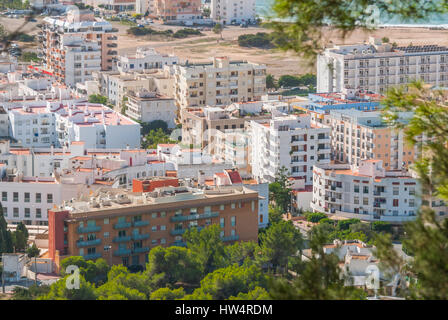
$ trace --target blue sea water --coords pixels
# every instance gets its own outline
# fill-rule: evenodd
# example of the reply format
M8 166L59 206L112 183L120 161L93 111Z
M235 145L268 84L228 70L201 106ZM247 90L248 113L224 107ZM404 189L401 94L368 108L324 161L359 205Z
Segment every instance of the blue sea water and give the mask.
M441 25L448 24L448 14L443 14L441 15L432 15L426 19L422 20L403 21L396 17L390 17L385 15L381 15L380 20L380 24L389 25L387 24L396 25ZM262 17L270 15L268 14L273 12L269 9L271 5L275 0L256 0L256 4L257 14ZM431 1L436 1L434 0L428 0Z

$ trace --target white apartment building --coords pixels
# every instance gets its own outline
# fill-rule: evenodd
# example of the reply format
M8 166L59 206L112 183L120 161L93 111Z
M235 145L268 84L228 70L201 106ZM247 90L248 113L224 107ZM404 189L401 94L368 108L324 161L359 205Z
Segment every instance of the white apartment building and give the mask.
M184 65L174 65L175 89L175 94L176 102L181 109L188 107L209 106L226 106L236 102L244 102L261 100L261 97L266 94L266 66L243 61L230 61L228 57L214 58L213 63L201 64L189 64L188 62Z
M383 43L378 39L370 38L369 44L339 45L325 50L317 59L317 92L342 92L344 88L349 89L362 89L379 93L385 93L390 86L404 85L416 79L420 79L430 84L442 87L448 86L448 47L436 45L420 45L394 46L389 43Z
M87 148L124 148L128 147L135 148L140 148L140 125L134 121L102 105L83 102L66 101L63 103L59 101L36 101L20 107L18 103L8 108L12 136L24 147L34 147L67 146L76 141L84 141Z
M310 207L315 211L348 218L356 218L367 221L384 221L397 223L414 220L421 203L421 199L417 196L420 192L418 180L405 171L386 171L383 166L382 160L366 160L360 162L360 166L351 166L347 164L339 164L315 165L313 172L313 199Z
M256 17L256 0L211 0L210 8L211 12L211 17L215 22L222 23L228 25L232 23L236 23L238 24L248 22L253 22Z
M5 220L9 223L15 224L22 222L28 225L47 225L48 221L47 212L57 204L61 204L63 200L69 200L84 195L88 195L90 191L94 190L95 186L86 187L84 183L76 184L67 184L61 183L53 177L38 178L32 177L17 177L12 180L8 180L4 174L0 185L1 199Z
M305 185L311 185L313 180L313 166L319 164L328 164L330 161L330 127L315 127L312 123L309 115L298 116L294 115L275 116L270 120L250 121L250 128L251 141L252 151L251 162L253 176L263 182L273 182L279 170L284 166L288 171L291 178L304 180Z
M133 119L144 122L151 122L155 120L161 120L167 123L168 128L176 128L175 120L177 116L177 109L174 99L151 92L147 91L139 91L136 93L130 92L127 96L128 99L126 103L127 108L126 113L127 116Z
M88 80L92 80L92 72L103 70L111 70L115 58L117 53L116 49L117 45L114 41L118 38L112 34L118 30L113 29L110 23L106 21L96 19L92 13L69 11L66 19L58 19L47 17L43 20L42 29L38 35L42 45L40 55L44 60L44 65L55 77L59 81L74 87L76 83Z
M178 57L173 55L161 54L156 51L152 48L137 48L136 53L132 55L126 54L118 57L117 66L117 70L121 72L125 72L140 71L151 69L161 69L165 66L170 66L174 65L178 63Z

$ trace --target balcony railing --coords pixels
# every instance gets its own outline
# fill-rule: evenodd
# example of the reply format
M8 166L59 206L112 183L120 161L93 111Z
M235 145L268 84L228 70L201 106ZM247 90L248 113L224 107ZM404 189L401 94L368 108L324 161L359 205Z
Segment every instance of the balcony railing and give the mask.
M238 235L234 235L234 236L221 237L221 240L225 242L228 241L235 241L239 240L239 236Z
M114 256L120 256L127 255L131 254L131 250L129 249L121 249L114 251Z
M94 254L89 254L83 255L83 257L86 261L87 260L97 259L101 257L101 254L99 253L92 253Z
M178 246L185 247L187 245L186 242L180 241L174 241L172 245L174 246Z
M95 246L100 244L101 243L101 239L93 239L95 240L78 241L77 240L77 245L78 249L80 247Z
M184 233L188 229L172 229L170 233L172 235L180 235ZM194 227L199 231L203 229L203 227L202 227ZM194 228L193 226L192 228Z
M133 225L129 222L120 222L122 223L118 223L114 225L114 229L120 229L132 227L130 226Z
M133 234L132 237L133 240L144 240L149 238L149 234Z
M141 227L149 225L149 221L145 220L140 220L142 221L134 221L133 224L134 227Z
M131 236L123 236L121 237L115 237L113 240L113 242L126 242L131 240Z
M88 226L84 227L79 227L78 229L78 233L82 233L97 232L101 230L101 226Z
M131 251L134 253L142 253L149 252L149 247L143 247L141 248L135 248Z
M194 220L210 218L216 217L220 216L218 212L211 212L209 213L199 214L180 216L175 216L171 217L171 222L189 221Z

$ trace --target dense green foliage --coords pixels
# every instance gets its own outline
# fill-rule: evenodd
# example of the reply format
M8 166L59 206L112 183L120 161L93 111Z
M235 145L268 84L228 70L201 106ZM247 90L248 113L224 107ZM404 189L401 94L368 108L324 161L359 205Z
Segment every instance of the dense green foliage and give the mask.
M141 135L145 136L146 135L152 130L158 131L156 130L161 129L164 131L162 132L168 133L168 125L165 121L161 120L154 120L154 121L147 123L149 122L140 122L141 128Z
M338 265L339 261L337 255L333 253L329 254L324 253L323 249L323 245L329 241L325 233L318 231L311 235L310 239L311 257L309 261L298 262L297 270L300 275L292 280L283 278L272 281L269 292L272 299L282 299L305 300L309 299L318 300L349 299L347 300L358 299L364 299L366 295L362 289L357 289L353 287L344 285L347 280Z
M142 148L149 149L154 149L156 148L158 144L171 143L177 143L177 141L175 141L171 140L169 135L166 133L160 128L156 130L150 130L149 133L142 138Z
M0 255L3 253L11 253L13 250L13 243L12 236L11 232L7 229L7 224L3 214L3 208L0 203Z
M108 98L102 95L98 94L93 94L88 97L88 101L91 103L96 103L100 104L107 105L108 101Z
M238 38L238 42L239 46L244 47L253 47L265 49L270 49L275 47L275 45L273 41L273 35L270 33L259 32L255 34L248 34L240 35Z
M413 166L419 176L422 187L421 195L423 202L416 220L405 225L406 236L403 241L403 248L414 256L412 260L406 261L392 249L391 237L380 237L377 242L377 254L385 268L391 269L402 276L411 280L409 290L404 289L400 292L404 297L419 299L448 299L448 252L446 248L448 241L448 219L437 220L435 213L428 205L434 197L444 200L448 200L448 149L446 141L448 130L448 111L445 91L432 89L421 82L416 82L406 87L390 89L384 101L384 117L387 122L398 129L403 130L406 140L420 151L420 156ZM412 112L414 116L408 121L402 121L401 112ZM379 225L375 228L384 228Z
M24 51L20 57L20 60L26 62L38 62L42 61L40 60L35 52L31 52L27 51L25 53Z
M378 26L380 13L393 15L395 19L426 19L430 13L447 12L448 6L447 1L391 0L361 0L345 1L323 0L319 1L311 0L275 0L271 12L273 12L269 26L288 40L279 44L280 48L294 51L306 58L314 58L327 44L325 34L327 30L323 27L330 25L344 36L348 33L358 28L371 30Z
M300 76L284 75L281 76L278 81L278 85L281 87L285 87L285 88L289 87L308 86L316 87L317 85L317 78L315 74L311 74L309 73Z
M276 206L284 213L290 210L291 202L291 184L288 178L288 172L286 168L282 167L278 172L276 176L275 181L269 185L269 189L270 197L271 201L274 201Z
M286 273L289 258L298 254L303 245L303 240L299 230L294 227L291 221L281 221L274 224L267 229L266 232L260 235L261 250L263 262L268 265L266 266L275 272Z
M190 36L199 36L203 35L199 30L190 28L186 28L180 29L174 32L170 29L161 31L156 30L149 27L142 27L134 26L127 30L127 33L136 36L153 35L164 36L162 37L181 39L186 38Z

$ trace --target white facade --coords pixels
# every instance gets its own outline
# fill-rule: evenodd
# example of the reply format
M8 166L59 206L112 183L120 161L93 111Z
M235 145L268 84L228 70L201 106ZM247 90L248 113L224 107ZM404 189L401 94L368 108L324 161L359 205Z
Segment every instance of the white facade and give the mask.
M404 171L385 171L381 160L362 160L359 167L351 166L347 164L323 165L315 165L313 172L313 199L310 207L315 211L350 218L356 218L367 221L405 222L415 219L421 201L418 195L420 191L418 181Z
M253 22L256 17L256 0L211 0L210 8L211 10L211 18L216 22L223 23L228 25L232 23L236 23Z
M83 103L70 101L63 103L59 101L54 102L36 101L35 103L20 107L8 106L12 136L19 141L23 147L31 147L67 146L76 141L84 141L87 148L124 148L128 147L135 148L140 148L140 125L134 121L100 104Z
M327 49L317 57L317 92L342 92L344 88L349 89L362 89L384 94L388 87L406 84L419 79L436 86L444 87L448 86L448 47L436 45L431 45L392 47L392 44L384 43L380 40L371 38L369 44L342 45Z
M151 48L137 48L135 55L123 55L118 57L117 66L118 71L123 72L141 71L151 69L161 69L165 66L169 66L174 65L178 63L178 57L171 55L160 54Z
M151 122L155 120L161 120L167 123L168 128L176 128L175 120L177 116L177 107L174 99L149 92L143 92L141 91L134 95L129 94L127 104L126 115L133 119L135 119L144 122Z
M312 184L313 171L313 165L320 164L326 164L330 162L330 128L326 127L313 127L310 121L310 116L301 116L290 115L274 117L272 120L256 121L250 121L250 129L252 152L251 162L253 176L264 181L273 182L279 170L283 167L287 169L291 177L305 180L306 185Z
M203 106L226 106L236 102L258 101L266 92L266 66L242 61L231 61L226 57L214 58L213 63L203 64L196 64L174 65L175 89L175 94L176 102L181 108Z

